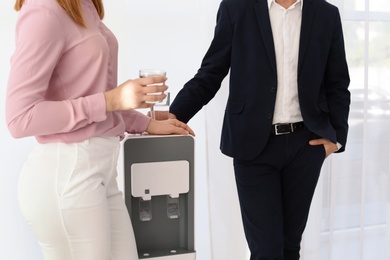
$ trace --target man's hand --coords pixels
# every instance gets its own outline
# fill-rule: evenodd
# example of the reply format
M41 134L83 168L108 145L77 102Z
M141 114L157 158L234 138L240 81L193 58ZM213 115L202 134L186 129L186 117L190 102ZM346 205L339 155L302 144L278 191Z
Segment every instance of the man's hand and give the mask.
M334 143L326 139L322 138L321 139L317 139L311 140L310 139L309 144L314 146L319 145L323 145L326 153L325 159L326 158L331 154L339 150L337 144Z
M168 118L171 119L177 119L176 115L175 115L171 113L169 113Z

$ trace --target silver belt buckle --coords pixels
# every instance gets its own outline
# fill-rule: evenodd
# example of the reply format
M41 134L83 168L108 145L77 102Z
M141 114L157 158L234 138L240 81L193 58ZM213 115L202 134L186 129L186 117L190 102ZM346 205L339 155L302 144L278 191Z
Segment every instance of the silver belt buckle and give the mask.
M290 123L288 124L276 124L274 125L275 135L281 135L288 134L294 132L293 125L294 124ZM280 125L289 125L290 127L290 131L284 132L283 133L278 131L278 126L282 126Z

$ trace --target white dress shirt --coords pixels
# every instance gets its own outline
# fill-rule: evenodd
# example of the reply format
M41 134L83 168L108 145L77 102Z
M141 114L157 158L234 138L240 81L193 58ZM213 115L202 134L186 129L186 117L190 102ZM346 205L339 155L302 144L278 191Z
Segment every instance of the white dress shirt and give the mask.
M273 124L282 123L291 123L303 121L298 98L298 80L297 75L301 20L302 16L303 0L298 0L287 9L275 2L275 0L268 0L269 13L274 43L277 69L277 81L278 81L275 107L273 120ZM338 150L343 146L339 143L337 143Z
M280 123L291 123L303 121L300 108L298 97L297 75L299 46L301 23L303 0L298 0L287 9L275 2L275 0L268 0L269 12L275 50L277 71L277 91L274 115L273 120L273 124Z

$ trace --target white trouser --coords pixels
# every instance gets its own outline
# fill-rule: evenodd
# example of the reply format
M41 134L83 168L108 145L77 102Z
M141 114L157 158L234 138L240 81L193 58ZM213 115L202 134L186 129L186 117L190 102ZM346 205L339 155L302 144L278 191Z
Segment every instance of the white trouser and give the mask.
M23 214L33 231L37 235L45 260L131 260L138 259L133 231L129 216L121 193L118 189L116 178L118 173L116 169L120 145L117 137L95 137L83 142L70 144L59 143L37 144L25 164L21 173L18 189L20 206Z

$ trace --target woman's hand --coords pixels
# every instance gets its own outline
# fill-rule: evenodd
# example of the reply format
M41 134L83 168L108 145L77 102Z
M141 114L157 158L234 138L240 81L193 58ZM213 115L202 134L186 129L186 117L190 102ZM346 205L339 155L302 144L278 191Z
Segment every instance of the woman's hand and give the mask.
M106 108L107 112L110 112L120 110L128 110L140 108L151 108L154 104L145 102L154 102L163 100L166 96L163 92L169 88L165 85L166 77L147 77L145 78L140 78L132 80L129 80L117 87L104 93L105 98L106 102ZM159 85L153 85L155 84L161 84ZM156 93L162 93L160 94L154 94Z
M195 134L191 128L186 124L176 119L171 119L159 121L152 119L151 119L149 124L146 130L149 134L156 135L162 135L177 134L186 135L191 134L189 135L195 136Z
M166 112L164 111L154 111L155 117L155 119L164 118L163 120L166 120ZM168 119L177 119L175 115L171 113L168 113ZM147 113L148 118L149 117L151 117L151 113L149 110Z

